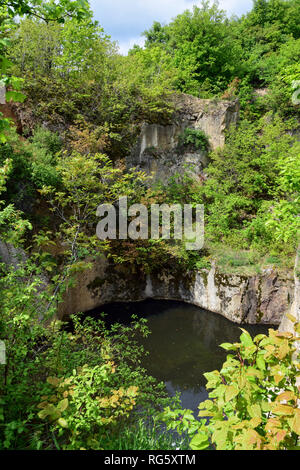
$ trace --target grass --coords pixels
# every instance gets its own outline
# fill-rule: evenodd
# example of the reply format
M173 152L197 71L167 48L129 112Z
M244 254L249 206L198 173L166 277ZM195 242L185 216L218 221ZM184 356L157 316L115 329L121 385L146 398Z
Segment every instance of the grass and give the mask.
M106 450L118 450L122 451L127 450L189 450L188 440L164 429L163 429L161 425L157 425L153 422L150 424L146 424L144 420L140 419L136 423L118 429L114 435L111 434L106 436L103 441L103 448Z
M273 269L280 272L285 272L293 270L294 259L294 255L284 254L274 254L270 253L264 254L254 250L243 250L235 249L221 244L219 245L212 245L208 248L210 253L211 259L214 259L220 271L226 274L254 275L261 274L264 269L272 268Z

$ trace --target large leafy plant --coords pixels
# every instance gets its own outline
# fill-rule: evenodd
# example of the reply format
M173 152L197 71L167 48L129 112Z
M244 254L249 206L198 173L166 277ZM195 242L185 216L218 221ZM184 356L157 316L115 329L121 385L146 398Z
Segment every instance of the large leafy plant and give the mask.
M123 418L128 418L136 403L136 398L139 388L133 385L127 388L121 387L112 390L110 382L110 375L115 373L115 363L109 359L106 352L102 350L103 356L103 363L93 367L86 365L74 371L70 377L66 378L48 377L47 381L54 389L49 395L43 396L43 400L38 406L41 410L38 414L39 418L47 420L55 431L57 431L64 449L92 448L98 450L102 448L101 441L104 433L109 427L117 425Z
M300 364L294 357L296 349L295 342L299 341L299 337L287 332L281 333L270 328L268 336L260 334L253 339L247 331L242 329L243 333L240 338L240 343L224 343L220 347L231 352L220 371L214 371L204 374L208 382L206 386L209 391L209 399L199 405L200 422L195 419L190 412L178 410L174 412L166 409L165 418L169 428L174 428L182 432L188 432L192 438L190 445L193 450L203 450L212 447L217 450L273 450L296 449L300 448L299 444L300 428L300 410L298 406L300 395L297 385L297 378L300 374ZM300 324L295 322L295 333L300 334ZM296 318L290 317L294 322Z

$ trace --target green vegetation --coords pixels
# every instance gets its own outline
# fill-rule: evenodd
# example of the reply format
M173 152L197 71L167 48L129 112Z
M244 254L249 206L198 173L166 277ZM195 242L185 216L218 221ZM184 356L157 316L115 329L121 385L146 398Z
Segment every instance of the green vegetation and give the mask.
M196 150L200 150L207 151L209 147L209 144L208 139L204 132L201 130L186 128L181 136L179 136L178 142L180 146L184 146L191 147Z
M293 156L299 167L298 146L297 136L293 137L290 132L297 126L296 122L282 121L280 117L268 114L254 123L244 120L237 129L232 129L224 148L210 154L211 162L206 171L208 177L204 184L199 188L195 196L205 203L207 215L207 234L210 240L218 242L225 241L229 246L247 249L249 247L265 253L269 251L270 243L274 242L273 250L277 249L274 237L274 233L265 223L270 216L274 202L284 194L281 183L283 162L287 157L287 153ZM282 244L279 245L278 252L282 251ZM295 187L293 193L296 197L297 191Z
M103 449L119 442L124 428L127 433L138 425L141 429L140 421L149 415L154 417L163 405L171 401L165 394L163 384L159 384L139 366L142 349L137 346L136 335L149 335L144 321L134 319L130 328L115 324L111 330L107 330L102 320L97 321L87 320L82 322L79 317L74 317L72 331L68 332L58 320L52 320L55 307L51 306L52 295L41 289L42 281L39 273L33 272L34 266L28 265L23 269L4 271L5 267L1 265L2 272L1 283L2 312L0 325L1 335L7 346L7 364L1 367L1 402L0 447L6 449ZM42 317L51 320L47 327L37 320ZM24 282L25 276L31 280Z
M294 355L297 350L296 343L300 338L290 333L279 333L270 328L269 335L257 335L253 340L247 331L242 329L241 342L232 344L228 343L221 344L221 348L234 353L229 354L220 371L213 371L205 374L210 399L205 401L199 405L199 417L205 417L198 422L189 410L172 410L167 407L162 416L170 429L176 429L181 433L186 432L191 436L190 447L195 450L202 450L207 449L211 446L217 450L299 450L300 422L300 411L298 406L299 392L297 385L297 377L299 377L299 361L294 360ZM296 333L300 333L300 324L296 322L295 329ZM177 419L182 416L179 425ZM295 322L295 318L290 319Z
M0 115L0 241L13 249L14 266L0 265L0 340L6 341L7 363L0 366L0 447L7 449L171 449L175 438L177 447L186 448L187 438L162 432L165 420L169 427L192 438L191 448L203 449L211 445L218 449L288 449L296 447L299 434L299 410L295 407L300 394L294 383L299 372L293 360L295 336L273 332L253 339L243 331L240 344L224 346L232 351L220 372L207 373L210 400L201 405L201 416L212 416L208 424L196 421L189 411L178 410L178 400L169 400L164 389L140 367L140 358L145 352L136 345L135 334L145 335L149 333L143 321L135 319L130 327L115 325L109 331L102 320L95 322L74 317L71 331L57 319L66 288L76 285L76 275L89 268L97 257L104 255L113 263L122 264L134 272L160 272L167 268L175 273L209 268L215 260L222 272L259 273L264 266L291 269L299 243L300 221L300 167L299 120L300 4L298 0L255 0L252 11L240 18L230 18L214 4L207 2L179 15L166 25L156 22L145 34L145 47L134 46L126 57L119 54L117 46L93 18L88 2L83 0L41 1L14 0L0 2L0 81L6 88L6 103ZM178 140L178 147L207 152L209 163L196 181L189 173L173 175L170 180L152 184L144 173L135 169L125 170L124 162L139 134L142 123L169 124L176 115L176 95L183 92L202 98L239 100L241 105L240 121L227 132L225 147L210 151L208 138L203 131L187 128ZM205 204L206 246L199 252L187 252L183 243L162 240L100 241L95 234L97 205L104 203L116 204L119 195L127 195L130 203ZM22 115L17 130L12 119Z
M198 94L204 97L208 97L224 89L231 79L238 75L241 63L241 45L235 40L232 28L223 11L219 10L216 4L210 7L209 2L202 2L202 7L193 7L193 12L187 11L175 18L169 25L163 26L156 22L150 30L145 32L146 40L146 51L150 52L153 48L158 47L167 52L170 57L170 63L175 68L174 85L177 89L185 93Z

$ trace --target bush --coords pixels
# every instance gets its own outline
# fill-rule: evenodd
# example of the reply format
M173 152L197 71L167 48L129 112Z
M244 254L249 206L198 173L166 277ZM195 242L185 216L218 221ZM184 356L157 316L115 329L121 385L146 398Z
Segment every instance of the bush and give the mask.
M140 366L141 356L146 353L136 340L137 335L146 336L149 332L143 319L138 320L134 317L130 326L113 325L109 331L101 318L97 321L89 318L82 321L79 316L74 316L72 331L56 320L45 326L37 319L45 317L51 300L46 290L41 290L42 281L31 263L27 262L26 266L6 271L3 265L0 285L2 312L0 323L1 338L6 344L7 364L0 366L0 449L103 449L121 427L134 430L140 420L147 421L149 415L153 417L165 406L172 404L174 399L168 398L164 385L148 375ZM55 306L47 313L50 318L55 314ZM26 283L29 275L31 282Z
M207 380L206 388L210 390L209 399L199 405L201 419L199 423L188 410L181 410L173 411L166 409L163 418L168 423L168 428L186 432L192 437L190 447L195 450L201 450L211 448L218 450L286 450L299 449L300 423L300 410L298 406L300 393L297 382L299 375L299 362L293 359L296 351L295 342L299 341L299 337L287 332L281 333L270 328L268 336L261 334L252 339L249 333L242 329L241 342L232 344L226 342L220 346L230 352L220 371L215 371L204 374ZM300 334L300 324L295 322L295 332ZM184 417L184 426L177 421L179 416ZM289 317L294 323L296 318Z
M39 147L44 149L50 154L54 156L55 155L62 150L62 146L63 142L59 134L52 132L42 127L38 127L35 131L33 136L31 140L35 147Z
M198 129L186 128L183 133L179 137L178 144L179 142L179 147L191 147L194 149L203 151L207 151L209 147L209 143L208 138L204 132L200 129Z

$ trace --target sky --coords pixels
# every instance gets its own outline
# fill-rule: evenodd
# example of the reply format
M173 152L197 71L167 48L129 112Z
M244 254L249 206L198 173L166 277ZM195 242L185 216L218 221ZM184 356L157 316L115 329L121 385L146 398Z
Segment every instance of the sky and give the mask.
M90 0L91 7L94 12L94 17L104 29L106 33L110 35L112 39L119 42L120 50L121 54L126 54L131 47L135 44L143 45L144 40L141 36L142 32L150 28L154 21L159 21L164 24L168 22L177 15L187 9L191 9L194 4L200 6L201 2L196 0ZM252 0L219 0L219 7L226 10L229 16L233 14L240 15L250 10L252 6Z

